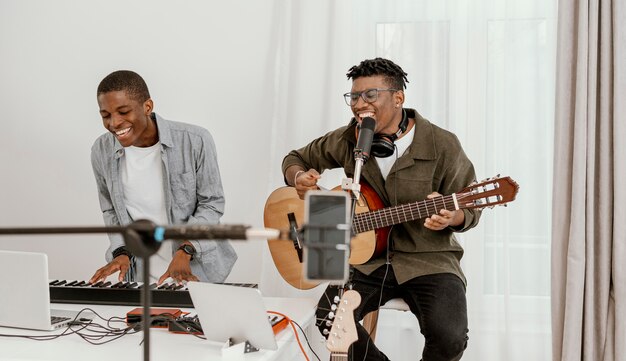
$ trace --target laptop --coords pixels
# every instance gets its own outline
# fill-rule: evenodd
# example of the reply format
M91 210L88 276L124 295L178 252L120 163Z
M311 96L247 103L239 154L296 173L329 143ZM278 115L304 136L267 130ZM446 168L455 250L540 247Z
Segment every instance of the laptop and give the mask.
M49 331L66 327L79 316L79 311L53 310L50 307L49 281L48 274L48 262L47 255L43 253L8 251L0 250L0 327L7 327ZM87 321L92 318L93 314L86 314L82 312L79 317L81 321Z
M230 341L237 344L247 341L254 347L259 349L276 350L277 346L276 340L261 293L258 289L217 284L196 282L189 282L187 286L205 336L207 340L223 343Z

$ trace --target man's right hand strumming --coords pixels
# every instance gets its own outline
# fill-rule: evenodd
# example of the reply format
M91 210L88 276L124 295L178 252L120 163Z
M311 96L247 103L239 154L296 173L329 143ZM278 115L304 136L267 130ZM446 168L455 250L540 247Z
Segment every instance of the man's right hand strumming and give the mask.
M322 176L314 169L309 169L308 171L296 166L294 166L287 169L286 176L288 180L293 179L292 184L296 189L298 195L300 199L304 199L305 193L310 190L316 190L320 188L317 186L317 182Z

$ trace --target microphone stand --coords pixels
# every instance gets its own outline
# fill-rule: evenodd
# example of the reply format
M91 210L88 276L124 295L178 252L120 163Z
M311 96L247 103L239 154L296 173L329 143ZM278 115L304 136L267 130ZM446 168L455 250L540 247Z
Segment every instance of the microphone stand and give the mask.
M150 361L150 328L151 324L150 313L151 296L150 289L150 257L158 251L161 245L162 241L156 239L154 235L156 226L153 222L145 220L139 220L132 223L123 233L124 242L129 251L134 255L141 257L143 265L143 285L141 288L141 295L143 308L142 323L142 329L144 333L143 350L144 361Z
M144 333L143 350L144 361L150 361L150 306L151 300L149 275L150 265L150 257L158 251L163 240L170 238L180 238L187 230L178 231L156 226L153 222L146 220L138 220L126 226L86 227L51 227L29 228L0 228L0 235L67 234L117 233L122 235L126 246L132 254L141 257L143 264L143 285L141 289L141 298L143 310L142 323L142 329ZM187 236L196 235L201 235L207 238L228 234L227 226L192 225L188 227L192 232L188 232ZM234 226L239 239L246 239L250 234L246 232L247 226Z
M358 199L360 195L360 179L362 168L365 162L363 156L362 151L358 151L356 155L355 156L355 167L354 178L351 190L352 190L355 199Z
M355 213L356 204L360 196L360 178L363 165L368 160L376 126L376 120L370 117L365 117L359 126L359 131L356 145L353 151L354 153L355 164L354 179L347 178L342 181L342 190L350 190L353 196L352 216L352 220Z
M357 202L360 196L360 191L361 187L360 182L360 178L363 165L366 159L360 149L356 149L355 152L355 167L354 178L343 178L341 186L343 190L350 191L352 195L352 200L351 215L350 219L353 220L355 215Z

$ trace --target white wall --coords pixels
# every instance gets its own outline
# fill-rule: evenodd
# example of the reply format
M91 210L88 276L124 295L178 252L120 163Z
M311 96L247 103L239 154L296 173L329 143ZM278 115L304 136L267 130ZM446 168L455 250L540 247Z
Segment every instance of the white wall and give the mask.
M276 169L283 156L269 157L270 120L272 103L273 74L268 72L273 62L273 1L105 1L44 1L0 0L0 227L39 226L86 226L103 225L90 164L90 147L95 138L105 131L99 117L95 92L100 79L116 69L131 69L142 75L148 84L157 112L166 118L201 125L210 130L216 142L227 204L223 222L263 226L262 212L269 185L280 185L280 174L269 174L268 169ZM49 253L51 278L86 279L105 262L103 257L108 241L105 235L75 235L71 236L0 236L0 249L35 250ZM265 242L248 243L236 242L239 260L230 278L234 281L258 282Z

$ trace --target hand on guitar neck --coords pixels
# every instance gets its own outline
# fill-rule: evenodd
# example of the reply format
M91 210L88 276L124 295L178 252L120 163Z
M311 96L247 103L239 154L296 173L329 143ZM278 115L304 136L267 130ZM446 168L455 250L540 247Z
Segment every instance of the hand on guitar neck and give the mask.
M424 227L436 231L442 230L448 227L453 227L458 226L464 223L465 219L465 215L463 210L451 210L441 209L438 214L434 214L424 220ZM435 199L443 196L437 192L434 192L427 196L428 199Z

